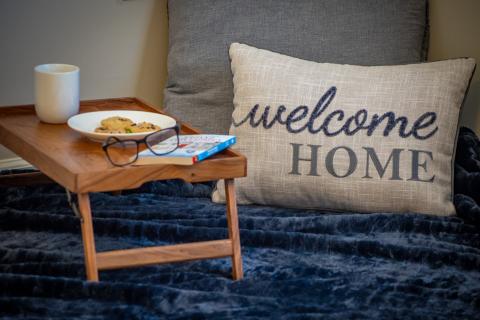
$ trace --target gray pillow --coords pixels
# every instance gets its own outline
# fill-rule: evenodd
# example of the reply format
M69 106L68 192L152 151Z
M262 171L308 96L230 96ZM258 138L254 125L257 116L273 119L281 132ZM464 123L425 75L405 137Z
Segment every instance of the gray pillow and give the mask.
M234 87L234 109L230 134L238 136L235 148L248 158L248 177L236 180L238 204L252 203L293 207L370 212L412 212L440 215L453 215L455 211L452 201L453 193L453 163L459 111L475 67L475 60L468 58L393 66L359 66L311 62L235 43L230 46ZM213 197L214 201L224 201L223 184L219 183Z
M386 65L418 62L425 59L427 39L427 0L419 0L244 0L170 0L168 4L169 16L169 39L168 76L164 103L166 110L203 131L217 133L227 133L230 124L233 107L232 81L228 53L228 46L234 42L241 42L300 58L319 62L346 63L360 65Z

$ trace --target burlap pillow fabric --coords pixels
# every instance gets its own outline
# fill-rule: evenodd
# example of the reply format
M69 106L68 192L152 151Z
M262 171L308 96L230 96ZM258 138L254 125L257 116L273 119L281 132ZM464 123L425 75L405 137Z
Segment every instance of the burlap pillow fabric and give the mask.
M230 46L230 53L234 87L234 109L230 133L238 137L236 148L248 157L248 177L237 181L238 203L253 203L294 207L371 212L413 212L440 215L454 215L452 177L452 164L460 109L475 66L474 59L465 58L427 63L393 66L375 66L371 67L310 62L236 43ZM225 198L223 186L220 182L213 196L214 201L221 201Z

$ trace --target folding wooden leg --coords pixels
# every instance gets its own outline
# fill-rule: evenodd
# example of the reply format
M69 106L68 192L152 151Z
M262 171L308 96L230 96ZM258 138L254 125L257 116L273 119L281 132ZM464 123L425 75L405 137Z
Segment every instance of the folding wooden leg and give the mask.
M83 241L85 265L86 269L87 280L92 281L98 281L99 279L98 274L94 236L89 196L88 193L78 193L78 201L79 209L81 217L81 228Z
M227 209L227 215L229 239L209 241L167 246L161 246L123 250L118 250L96 253L95 246L91 211L89 197L88 193L80 193L77 195L78 201L79 213L81 217L81 226L84 249L84 255L87 278L90 281L99 281L98 270L102 270L141 266L146 265L203 259L209 259L230 256L232 260L232 276L235 281L243 278L241 251L238 218L234 181L233 179L226 179L225 182Z
M240 236L239 231L238 216L236 200L235 188L233 179L225 179L226 202L227 210L227 217L229 237L232 243L232 276L234 280L238 280L243 278L243 271L241 253Z

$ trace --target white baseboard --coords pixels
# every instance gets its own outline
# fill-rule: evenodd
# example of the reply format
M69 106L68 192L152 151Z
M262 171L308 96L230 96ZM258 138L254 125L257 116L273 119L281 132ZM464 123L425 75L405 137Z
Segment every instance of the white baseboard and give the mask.
M34 168L33 166L21 158L19 157L13 157L15 158L0 159L0 170L17 169L29 169Z

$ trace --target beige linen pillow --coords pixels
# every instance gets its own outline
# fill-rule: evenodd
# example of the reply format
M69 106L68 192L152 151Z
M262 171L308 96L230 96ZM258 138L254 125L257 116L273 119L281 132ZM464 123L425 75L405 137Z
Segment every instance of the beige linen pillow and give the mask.
M230 52L234 89L234 109L230 134L237 135L236 149L248 157L248 177L237 180L238 203L251 203L292 207L371 212L413 212L438 215L454 215L452 177L455 145L460 109L475 66L474 59L466 58L427 63L392 66L361 66L320 63L302 60L241 44L235 43L230 46ZM212 197L215 202L224 202L224 185L219 183Z

